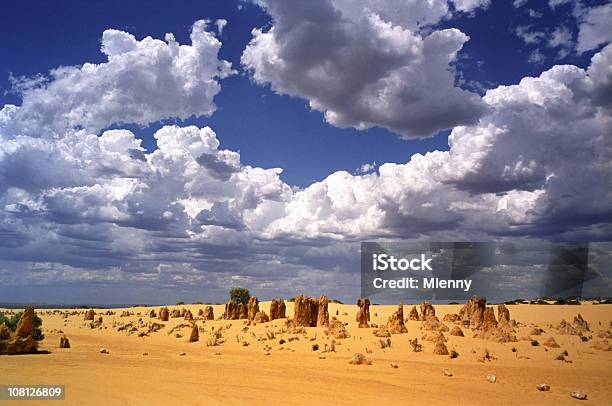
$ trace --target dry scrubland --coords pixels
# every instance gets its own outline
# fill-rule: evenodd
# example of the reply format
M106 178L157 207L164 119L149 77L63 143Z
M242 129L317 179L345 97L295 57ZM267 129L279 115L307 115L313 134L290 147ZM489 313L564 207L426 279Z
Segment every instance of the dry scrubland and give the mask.
M497 306L488 307L486 314L462 314L464 321L451 322L463 305L437 305L420 309L417 317L429 319L417 322L412 306L404 306L404 315L397 315L398 306L374 305L370 306L370 325L387 326L393 331L401 331L404 323L408 333L386 335L385 328L359 328L357 320L358 306L329 303L331 331L324 327L300 327L281 319L255 324L246 320L218 320L225 310L223 305L212 306L216 320L203 320L205 305L167 306L171 314L174 309L184 315L164 321L159 320L159 307L134 307L123 309L94 309L94 321L85 320L85 310L43 310L36 312L43 320L45 338L38 348L49 353L8 356L0 356L0 382L4 384L65 384L67 405L155 405L267 404L279 402L286 404L470 404L502 405L545 404L612 404L612 362L611 341L612 305L583 304L579 306L509 305L509 320ZM356 353L364 354L365 364L355 365L349 363ZM588 400L579 401L569 396L574 390L587 394ZM293 321L295 303L286 303L286 314ZM59 348L60 338L68 337L71 348ZM258 308L270 315L270 302L261 302ZM417 338L423 351L415 352L410 340ZM456 351L459 357L434 354L445 349L449 352ZM470 317L482 318L479 325L468 326ZM536 386L543 383L550 385L550 391L539 391ZM197 326L198 341L189 342L194 334L193 323ZM189 310L195 320L185 320L185 310ZM458 329L462 330L464 337L456 336ZM580 318L574 319L579 312L588 327ZM492 324L491 314L499 325ZM549 341L552 336L558 347Z

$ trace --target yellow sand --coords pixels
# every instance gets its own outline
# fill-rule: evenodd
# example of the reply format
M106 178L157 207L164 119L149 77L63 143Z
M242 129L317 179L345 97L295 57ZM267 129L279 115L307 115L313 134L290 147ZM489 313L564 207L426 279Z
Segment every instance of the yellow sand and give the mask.
M420 322L408 322L408 334L393 335L391 348L380 349L371 329L358 329L354 320L357 306L330 304L330 314L347 323L351 337L336 345L336 353L323 353L324 345L330 343L323 329L308 328L308 334L281 346L278 340L292 335L277 333L275 339L260 341L266 330L278 331L284 320L278 320L249 328L248 332L243 332L244 321L196 321L210 333L212 327L231 326L224 334L225 343L214 347L206 347L207 333L200 333L200 342L188 343L189 328L181 329L182 338L167 334L170 328L186 321L178 318L170 319L165 328L144 338L116 331L112 322L160 321L148 317L149 308L139 307L126 309L143 316L120 317L121 309L113 316L103 316L105 329L90 329L80 313L67 319L40 311L46 336L40 347L49 354L0 356L0 384L65 384L66 400L61 404L78 405L201 405L224 404L359 404L474 405L575 404L580 402L570 397L570 391L579 390L588 394L587 404L612 404L612 353L591 348L596 339L583 343L579 337L559 335L549 325L557 325L563 317L570 322L579 311L594 331L611 329L612 305L594 305L586 303L579 306L514 305L509 307L512 318L526 325L518 329L517 337L527 336L534 322L547 332L533 337L542 343L552 334L562 348L545 350L543 346L533 347L529 341L500 344L473 338L470 330L464 329L466 338L449 336L447 346L461 354L457 359L432 354L433 343L423 340L424 352L414 353L407 339L423 336ZM397 306L371 306L372 322L382 325ZM371 359L372 365L349 366L348 361L355 352L362 352ZM448 312L458 313L459 305L434 306L440 319ZM498 359L485 363L476 361L480 352L486 348ZM60 328L70 340L72 349L59 349ZM571 363L555 360L556 355L567 349ZM204 305L169 306L189 308L195 317ZM551 386L550 392L539 392L535 385L545 382ZM497 382L492 384L485 379L488 374L496 374ZM223 306L213 306L216 318L222 314ZM287 303L287 315L293 316L293 304ZM259 304L263 311L269 312L269 302ZM245 347L237 340L237 335L251 344ZM453 377L443 375L444 368L452 371ZM273 347L268 356L264 351L265 345ZM311 350L314 343L319 343L320 351ZM98 353L103 346L110 354ZM397 369L390 367L391 362L399 364ZM411 306L405 306L406 317Z

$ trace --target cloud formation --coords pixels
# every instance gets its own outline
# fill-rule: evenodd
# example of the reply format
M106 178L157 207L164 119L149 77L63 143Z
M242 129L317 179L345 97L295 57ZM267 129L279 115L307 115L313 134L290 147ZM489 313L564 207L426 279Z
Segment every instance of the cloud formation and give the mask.
M526 236L565 240L604 240L612 238L612 97L612 44L594 56L588 70L568 65L556 66L536 77L523 78L518 84L490 89L481 100L484 112L474 124L454 126L449 138L450 150L416 154L405 164L364 165L360 174L339 171L301 190L281 181L282 168L260 168L243 164L239 152L221 149L217 135L210 127L164 126L154 133L158 149L148 153L131 131L119 129L99 132L88 129L126 120L120 111L92 121L77 113L104 103L76 97L73 104L58 107L58 117L79 117L74 120L29 120L27 96L22 106L5 106L0 112L0 272L12 293L30 285L55 286L59 293L73 285L109 295L116 286L130 286L139 296L133 301L151 301L145 293L153 291L160 301L176 300L176 295L197 287L202 295L240 284L253 287L261 296L313 292L325 285L336 298L351 295L359 288L353 273L358 267L358 245L361 240L388 238L472 239L481 240ZM418 45L433 36L444 44L448 35L461 35L452 30L438 31L421 40L398 27L390 29L401 38L412 38ZM127 35L107 42L108 55L124 55L133 43ZM70 77L80 84L81 74L55 79L68 89ZM195 113L186 105L176 116ZM52 79L40 92L58 87ZM160 43L162 53L171 45Z
M574 66L556 66L536 78L525 78L517 85L500 87L488 91L483 99L489 111L476 125L455 127L449 137L450 150L415 154L407 164L385 164L379 167L379 173L358 176L341 171L297 193L286 208L286 215L269 226L268 232L290 236L339 238L383 235L410 238L432 233L499 236L516 235L541 235L574 238L582 233L594 236L610 234L612 198L611 192L612 164L610 97L603 94L610 94L612 45L593 58L592 65L586 71Z
M429 33L419 30L420 24L432 24L449 15L447 1L420 2L410 1L376 2L367 1L317 0L309 2L290 2L278 0L263 0L258 2L273 18L273 26L267 31L255 28L252 40L243 53L242 64L250 71L255 82L262 85L269 84L275 92L306 99L312 109L323 113L326 121L334 126L366 129L375 126L387 128L406 138L430 136L440 130L463 124L473 124L484 112L485 107L478 95L456 87L453 64L468 36L456 29L435 30ZM455 7L462 11L472 11L484 2L455 2Z
M108 61L100 64L86 63L81 66L60 67L50 72L50 78L41 77L15 79L15 88L21 92L23 102L18 114L18 132L30 134L46 129L57 131L78 126L89 131L97 131L113 124L126 123L146 124L170 117L185 119L191 116L209 116L216 110L213 99L220 90L219 80L231 74L231 63L217 58L221 43L208 28L208 23L202 20L193 25L191 33L191 45L179 45L172 34L167 34L164 41L147 37L139 41L130 33L109 28L102 34L101 49Z
M520 25L514 28L514 32L526 45L537 46L531 53L529 61L535 64L540 64L546 59L542 51L545 49L556 50L555 60L560 60L571 54L578 55L595 50L606 45L612 41L612 35L609 27L612 16L612 2L596 5L575 0L550 0L548 4L552 10L562 7L568 7L568 20L573 20L571 25L566 23L556 25L543 29L541 20L536 21L532 24ZM528 15L535 19L540 19L542 14L527 8ZM514 1L515 7L521 7L526 3L521 1Z
M579 18L579 30L577 46L577 52L582 53L595 49L601 45L604 45L612 41L612 31L610 28L610 23L612 20L612 2L599 6L593 7L581 12L582 15Z

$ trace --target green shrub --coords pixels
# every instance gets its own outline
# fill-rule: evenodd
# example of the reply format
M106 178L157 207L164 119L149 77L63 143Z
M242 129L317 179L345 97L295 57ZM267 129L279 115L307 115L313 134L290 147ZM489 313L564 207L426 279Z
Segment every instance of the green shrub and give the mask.
M19 312L12 316L13 317L8 317L3 314L0 314L0 324L5 324L11 331L15 331L18 323L23 313ZM34 325L35 329L33 337L38 341L44 340L44 335L41 328L42 324L42 320L39 316L35 315L34 318Z
M11 317L8 317L3 314L0 314L0 324L4 324L13 332L16 328L17 323L19 319L16 314ZM18 314L20 318L21 313L18 313Z
M235 301L233 302L247 304L250 298L250 293L248 289L239 287L233 287L230 291L230 300Z

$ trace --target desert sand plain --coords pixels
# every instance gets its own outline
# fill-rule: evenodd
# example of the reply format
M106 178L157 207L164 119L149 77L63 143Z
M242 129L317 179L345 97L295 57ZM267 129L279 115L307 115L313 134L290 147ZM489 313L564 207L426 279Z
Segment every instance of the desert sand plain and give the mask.
M0 384L64 384L66 389L66 400L42 404L97 405L203 405L226 404L354 404L479 405L612 404L612 353L609 346L612 323L612 305L526 305L508 305L511 319L518 321L513 329L518 341L504 343L473 337L474 332L463 325L464 338L443 332L448 350L458 352L458 358L434 354L434 342L423 339L432 332L424 330L424 321L406 320L407 333L391 335L391 347L381 348L381 339L373 334L376 328L359 328L356 319L357 305L329 303L329 315L344 323L350 337L336 340L321 327L306 327L304 333L292 334L286 327L286 318L248 326L246 320L219 320L225 305L213 305L215 320L203 320L198 314L206 305L167 306L169 310L189 309L199 330L199 341L189 342L192 329L183 317L170 318L167 322L149 316L152 309L159 314L159 307L133 307L112 310L113 315L107 315L108 309L94 309L97 318L102 315L102 323L92 328L92 322L84 320L85 310L37 310L42 319L45 338L39 345L42 354L0 356ZM589 323L588 342L577 335L564 335L554 328L564 319L570 323L578 313ZM399 306L371 305L369 322L383 326ZM459 312L463 305L434 305L436 315L441 322L446 314ZM363 353L371 365L348 364L355 353ZM165 325L160 330L139 337L153 322ZM219 345L210 346L211 333L222 329ZM576 400L569 395L575 390L588 395L587 400ZM61 336L69 338L71 348L58 348ZM423 350L416 353L408 340L416 338ZM552 335L560 348L551 348L543 345ZM293 319L294 303L286 302L286 315ZM269 314L271 302L260 302L260 309ZM543 383L550 385L550 391L539 391L536 386ZM407 320L412 305L404 305L404 316ZM30 401L11 401L4 404L34 404ZM556 359L564 351L568 353L564 360ZM450 329L459 324L443 321ZM482 359L487 349L492 359ZM544 331L534 336L536 326ZM182 323L186 326L168 333ZM330 352L332 339L336 350ZM495 383L486 378L495 375Z

